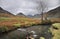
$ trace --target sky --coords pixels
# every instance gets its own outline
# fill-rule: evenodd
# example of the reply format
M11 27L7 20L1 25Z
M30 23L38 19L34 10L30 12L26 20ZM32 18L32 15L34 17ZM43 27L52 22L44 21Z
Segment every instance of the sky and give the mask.
M59 6L60 6L60 0L0 0L0 7L1 7L6 10L12 13L12 14L16 14L15 15L21 12L25 14L25 15L32 14L33 15L38 13L39 15L41 12L41 8L42 10L41 4L43 7L45 13L47 11L53 9Z

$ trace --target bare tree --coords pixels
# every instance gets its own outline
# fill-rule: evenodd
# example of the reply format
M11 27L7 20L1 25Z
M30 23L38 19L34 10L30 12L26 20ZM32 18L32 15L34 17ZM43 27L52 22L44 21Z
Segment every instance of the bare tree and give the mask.
M47 16L44 18L43 14L45 9L47 9L47 7L46 3L41 0L40 2L41 10L41 21L43 24L43 20L48 18L46 18Z

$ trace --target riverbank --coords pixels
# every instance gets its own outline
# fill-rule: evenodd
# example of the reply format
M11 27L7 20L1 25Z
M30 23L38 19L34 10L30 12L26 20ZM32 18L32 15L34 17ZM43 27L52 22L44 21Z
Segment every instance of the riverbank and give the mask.
M52 39L60 39L60 23L55 23L51 25L53 26L50 28L50 29L52 33L54 36Z

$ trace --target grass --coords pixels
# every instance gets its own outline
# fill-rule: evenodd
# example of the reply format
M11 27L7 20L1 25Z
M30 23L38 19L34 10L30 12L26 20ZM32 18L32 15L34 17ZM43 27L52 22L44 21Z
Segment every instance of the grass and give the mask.
M1 27L0 28L0 33L10 30L5 26Z
M60 18L52 18L50 19L52 23L60 23Z
M60 39L60 23L54 23L56 24L52 24L52 26L58 28L58 30L57 30L53 28L49 29L53 32L51 33L55 36L51 39Z
M19 28L17 27L21 27L21 24L17 23L18 24L13 24L13 26Z
M32 19L32 18L20 17L22 18L18 17L14 17L10 18L6 17L0 17L0 29L1 31L12 30L19 27L27 27L37 24L41 23L40 22L40 20ZM6 29L5 30L5 28L6 28Z
M60 23L57 23L53 24L53 26L59 28L60 30Z
M10 18L0 17L0 21L3 21L10 20Z
M10 18L4 17L0 17L0 32L4 32L7 31L12 30L19 27L27 27L35 25L42 24L41 21L42 20L36 19L35 19L23 17L19 18L21 17L14 17ZM56 23L51 25L58 28L58 30L52 28L50 29L52 33L54 36L52 39L60 39L60 25L59 21L60 23L59 19L51 19L47 21L44 21L44 23L49 23L47 22L51 23L49 22ZM44 39L42 36L41 39ZM48 32L49 32L49 31L48 30Z

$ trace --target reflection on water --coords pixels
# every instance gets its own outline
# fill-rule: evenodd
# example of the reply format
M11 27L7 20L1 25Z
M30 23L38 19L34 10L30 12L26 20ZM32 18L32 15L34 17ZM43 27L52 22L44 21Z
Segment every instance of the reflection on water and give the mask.
M49 27L50 29L51 25L40 25L38 26L34 26L26 28L21 28L11 32L3 35L1 37L0 35L0 39L25 39L27 37L31 36L35 38L35 39L39 39L40 37L44 37L46 39L51 39L52 38L52 34L49 30Z

